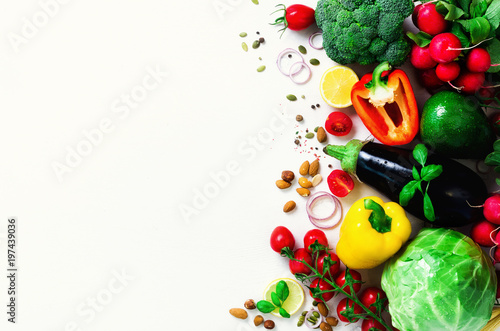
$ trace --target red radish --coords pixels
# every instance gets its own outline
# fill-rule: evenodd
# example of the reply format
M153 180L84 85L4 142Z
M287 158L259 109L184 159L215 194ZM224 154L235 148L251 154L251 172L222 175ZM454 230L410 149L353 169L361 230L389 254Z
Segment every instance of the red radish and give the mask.
M490 222L484 220L476 223L472 226L470 233L470 237L478 244L482 246L488 247L492 247L496 245L496 244L493 240L496 236L498 232L496 225Z
M458 37L452 33L447 32L445 33L441 33L433 37L429 45L429 49L430 55L434 60L440 63L446 63L450 62L454 60L460 55L461 51L460 49L462 45Z
M410 55L410 61L415 68L420 69L429 69L434 67L438 64L437 63L430 55L428 46L422 47L417 46L419 45L414 44L412 47Z
M422 7L422 4L419 4L415 6L412 14L412 21L415 26L417 26L417 23L418 13Z
M500 263L500 249L497 248L499 247L495 248L494 249L493 260L495 264L498 263ZM497 293L497 298L498 296L498 291Z
M419 70L418 74L418 78L420 82L427 90L432 92L432 91L437 89L443 86L444 82L439 79L436 74L435 70L432 67L431 69L423 70Z
M444 16L436 11L436 5L433 3L427 3L422 5L418 12L416 20L416 26L422 31L431 35L436 35L446 31L448 26L448 22L444 18Z
M445 82L449 82L456 79L459 76L460 72L460 66L457 61L451 61L453 62L445 63L439 63L436 68L436 74L439 79Z
M466 66L469 71L474 72L486 72L490 68L491 64L491 58L489 52L482 48L474 48L467 54L466 59Z
M487 220L495 224L500 225L500 195L496 194L495 194L486 199L486 200L483 206L483 214L486 219Z
M478 73L465 70L462 70L458 78L454 81L454 85L458 87L463 93L472 95L476 92L482 87L485 80L485 74L482 72Z

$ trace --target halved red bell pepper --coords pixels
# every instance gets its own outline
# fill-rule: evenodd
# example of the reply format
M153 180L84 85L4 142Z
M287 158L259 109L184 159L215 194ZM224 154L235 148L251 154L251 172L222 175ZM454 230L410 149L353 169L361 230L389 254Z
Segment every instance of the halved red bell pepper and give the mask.
M378 140L382 143L388 145L401 145L410 143L419 131L419 116L418 109L413 90L406 74L402 70L397 69L387 73L391 68L388 62L383 62L376 67L373 73L366 74L352 87L351 96L352 103L358 115L366 127L373 135Z

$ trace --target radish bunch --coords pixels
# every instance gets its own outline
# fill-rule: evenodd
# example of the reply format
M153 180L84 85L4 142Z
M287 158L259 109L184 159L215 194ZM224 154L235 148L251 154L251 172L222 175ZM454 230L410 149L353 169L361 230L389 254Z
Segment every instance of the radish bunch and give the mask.
M470 237L479 245L485 247L490 247L493 253L492 257L495 263L500 263L500 249L497 248L500 244L500 194L495 194L486 199L482 206L483 210L483 215L485 219L474 224L470 231Z
M424 86L429 90L433 90L442 86L447 83L456 89L466 94L473 94L482 88L485 83L485 72L491 67L491 57L487 50L477 45L471 48L463 48L460 40L454 33L450 32L450 22L446 20L444 16L437 11L435 2L416 5L412 16L413 24L422 31L416 35L409 33L409 37L415 41L410 54L410 61L415 68L419 69L419 76Z

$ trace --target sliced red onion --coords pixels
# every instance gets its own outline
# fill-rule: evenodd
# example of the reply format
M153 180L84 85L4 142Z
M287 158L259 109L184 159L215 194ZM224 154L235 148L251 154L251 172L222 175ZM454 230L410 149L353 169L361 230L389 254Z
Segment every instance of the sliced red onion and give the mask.
M321 35L322 37L322 32L315 32L317 33L313 33L309 38L309 45L314 49L319 50L323 49L323 46L318 46L320 47L314 45L313 40L316 36ZM322 43L320 44L322 45Z
M292 66L296 64L297 63L304 63L304 59L300 53L294 49L290 48L288 48L279 53L277 60L277 66L280 72L284 75L289 76L290 70L288 70L288 72L283 69L281 65L281 61L285 55L287 55L291 53L298 55L301 60L302 61L297 61L296 63L292 64ZM292 73L295 74L297 73Z
M312 73L310 67L304 62L296 62L290 67L290 71L289 76L292 81L297 84L303 84L309 81L310 78ZM306 69L307 73L305 79L300 81L295 78L302 70L302 68ZM292 72L295 70L293 70L296 66L300 66L299 70L295 72Z
M306 210L310 220L312 224L319 228L326 229L330 228L334 226L339 223L342 218L342 207L340 201L333 195L327 192L321 191L317 192L310 196L306 204ZM320 209L322 204L328 204L331 206L326 206L323 211Z
M323 317L319 312L319 310L312 308L313 309L309 310L305 317L305 323L308 328L313 329L318 328L323 321ZM314 324L308 321L308 317L309 319L315 311L320 315L318 318L316 323Z

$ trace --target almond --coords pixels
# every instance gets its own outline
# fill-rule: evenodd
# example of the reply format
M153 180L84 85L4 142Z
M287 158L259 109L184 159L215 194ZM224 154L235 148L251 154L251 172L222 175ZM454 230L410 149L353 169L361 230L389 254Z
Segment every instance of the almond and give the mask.
M237 318L242 319L246 319L248 316L248 314L246 310L239 308L233 308L229 310L230 314Z
M318 174L319 170L319 160L317 159L311 163L309 169L309 175L313 177L317 174Z
M254 322L255 326L257 326L261 325L264 321L264 320L263 316L259 315L257 315L256 317L255 315Z
M298 194L304 197L306 197L310 195L310 191L306 188L297 188L296 190Z
M326 305L324 304L326 303L320 302L317 307L320 313L325 317L328 315L328 309Z
M307 175L309 171L310 164L309 161L305 161L305 163L304 161L300 167L299 172L302 176L303 176Z
M319 127L317 131L317 140L321 143L326 142L327 138L326 132L324 128L323 127Z
M323 331L331 331L333 330L331 326L327 323L325 322L321 322L320 326L320 330Z
M334 317L326 317L326 321L329 325L333 326L337 326L338 324L338 319Z
M298 182L301 187L306 188L310 188L312 187L312 183L306 178L304 177L300 177L302 178L299 178Z
M285 181L291 183L295 177L294 173L292 171L286 170L282 172L281 178Z
M313 187L315 187L320 184L322 180L322 176L319 174L318 174L314 176L311 181Z
M283 180L277 180L276 182L276 186L280 189L285 189L290 187L291 185L292 184Z
M289 201L284 205L283 210L286 214L287 213L295 209L296 205L297 204L293 201Z

